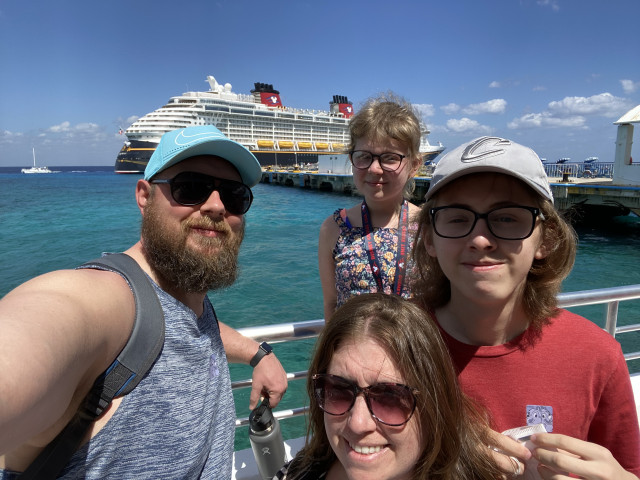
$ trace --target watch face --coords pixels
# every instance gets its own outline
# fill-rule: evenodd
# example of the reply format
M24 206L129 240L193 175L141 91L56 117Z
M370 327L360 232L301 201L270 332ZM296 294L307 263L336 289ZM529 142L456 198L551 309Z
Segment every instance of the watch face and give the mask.
M272 352L272 347L268 344L265 342L264 342L260 345L260 349L261 348L268 354Z

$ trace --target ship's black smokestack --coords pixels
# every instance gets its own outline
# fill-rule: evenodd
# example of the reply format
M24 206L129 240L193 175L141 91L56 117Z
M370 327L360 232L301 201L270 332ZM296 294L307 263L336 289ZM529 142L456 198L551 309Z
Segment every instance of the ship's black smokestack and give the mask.
M268 84L260 82L255 82L254 85L254 89L250 91L252 92L250 93L270 93L279 94L279 91L275 90L273 86L273 84Z

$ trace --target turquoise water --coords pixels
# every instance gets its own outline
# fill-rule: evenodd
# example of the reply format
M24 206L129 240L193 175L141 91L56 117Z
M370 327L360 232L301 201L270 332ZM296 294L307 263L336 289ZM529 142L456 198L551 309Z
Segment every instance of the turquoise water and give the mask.
M0 296L35 275L59 268L71 268L106 251L122 251L139 239L139 213L135 203L134 190L138 175L114 175L111 167L49 167L63 172L47 175L23 175L18 169L0 168L0 245L3 251L0 260ZM254 189L255 201L247 216L247 232L240 256L241 274L238 282L231 288L210 294L220 320L237 327L322 318L322 299L317 267L317 235L321 221L337 208L357 204L358 198L295 188L259 184ZM566 291L640 284L640 223L625 219L605 229L579 229L580 243L576 266L564 285ZM313 339L275 346L274 350L288 371L305 370L312 349ZM280 408L294 408L304 404L303 381L292 382ZM620 325L640 322L640 302L627 302L620 307ZM304 419L282 421L285 438L304 435ZM237 416L248 417L248 390L235 391ZM619 338L625 352L640 350L640 335L630 334ZM574 309L602 326L603 306ZM231 365L232 380L249 378L252 370L248 366ZM237 431L236 448L248 448L246 431ZM640 372L640 362L632 362L629 369Z

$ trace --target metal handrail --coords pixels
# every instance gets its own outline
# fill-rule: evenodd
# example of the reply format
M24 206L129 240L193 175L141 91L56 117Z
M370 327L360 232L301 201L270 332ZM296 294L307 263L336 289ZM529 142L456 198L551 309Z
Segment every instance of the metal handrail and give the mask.
M605 304L605 325L604 329L614 337L618 334L640 331L640 323L618 327L617 324L619 303L622 301L631 300L640 298L640 285L631 285L629 286L616 287L565 293L558 295L558 306L564 308L575 306L579 306L601 304ZM624 355L626 361L640 359L640 351L629 353Z
M605 304L605 325L604 329L614 337L618 334L640 331L640 323L617 327L619 302L640 299L640 284L627 286L606 288L563 293L558 295L557 300L560 308L601 304ZM271 343L283 343L283 342L317 337L324 326L325 321L322 319L314 320L237 329L240 333L259 342L267 340ZM274 416L279 419L304 415L309 407L303 407L290 410L282 410L274 412ZM308 371L300 371L287 374L288 380L296 380L306 378ZM251 379L232 382L233 389L250 387L252 383ZM640 351L623 355L626 361L640 359ZM236 427L248 425L248 417L236 419Z
M565 174L575 177L600 178L612 178L614 171L614 163L610 162L596 162L588 164L580 163L574 163L552 164L548 163L544 164L545 173L551 178L561 177Z
M258 342L269 340L270 343L279 343L294 340L298 340L316 337L320 332L324 326L324 319L313 320L290 323L284 323L265 326L239 328L238 331L245 336L253 339Z

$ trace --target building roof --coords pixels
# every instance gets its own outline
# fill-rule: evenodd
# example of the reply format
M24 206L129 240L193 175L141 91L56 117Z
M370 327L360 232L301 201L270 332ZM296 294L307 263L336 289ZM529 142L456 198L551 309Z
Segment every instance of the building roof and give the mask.
M617 120L614 124L623 124L640 123L640 104L629 111Z

